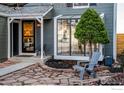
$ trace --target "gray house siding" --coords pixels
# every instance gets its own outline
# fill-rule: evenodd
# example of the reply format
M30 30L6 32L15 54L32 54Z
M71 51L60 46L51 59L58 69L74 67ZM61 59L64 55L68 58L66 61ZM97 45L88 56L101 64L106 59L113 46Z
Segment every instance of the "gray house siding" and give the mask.
M44 38L44 45L46 54L51 55L53 55L54 51L54 27L53 29L54 25L53 26L54 21L51 19L48 19L44 20L44 36L43 34Z
M54 23L52 19L44 19L44 21L43 25L44 23L43 28L43 34L44 42L43 40L44 46L43 44L44 48L44 52L48 55L53 55L54 51L54 32L53 23ZM42 28L38 27L36 29L36 33L35 42L36 40L35 45L36 45L35 50L38 51L36 50L40 51L41 49L41 29Z
M35 38L35 49L36 51L40 51L41 49L41 28L40 27L36 27Z
M3 61L5 60L3 59L7 59L7 18L0 16L0 62Z
M52 19L52 18L54 14L54 10L53 9L47 13L43 18L46 19Z
M104 19L106 28L107 28L108 33L110 41L110 43L105 45L104 47L104 51L103 52L105 56L113 56L113 14L114 4L112 3L100 3L99 5L99 3L95 6L90 6L90 8L92 8L96 9L98 13L104 13L105 15ZM64 4L59 3L55 3L57 4L54 4L54 16L61 15L69 15L73 14L71 15L76 14L82 14L87 8L74 9L71 7L67 7L67 5L63 3Z

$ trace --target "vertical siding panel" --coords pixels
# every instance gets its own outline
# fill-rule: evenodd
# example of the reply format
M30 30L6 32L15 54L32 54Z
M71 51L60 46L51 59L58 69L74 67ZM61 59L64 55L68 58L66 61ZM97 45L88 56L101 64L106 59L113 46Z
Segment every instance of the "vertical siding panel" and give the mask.
M7 18L0 16L0 60L6 59L7 57Z

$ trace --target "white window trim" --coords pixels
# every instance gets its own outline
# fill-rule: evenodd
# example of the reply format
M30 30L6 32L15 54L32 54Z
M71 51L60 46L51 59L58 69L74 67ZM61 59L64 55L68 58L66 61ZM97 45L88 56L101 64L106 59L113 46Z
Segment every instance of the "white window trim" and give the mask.
M64 60L84 60L84 62L91 60L90 59L90 57L88 56L68 56L60 55L56 55L55 54L54 59L58 59L61 60L59 59Z
M75 6L73 2L73 9L85 8L89 8L90 5L89 2L87 6Z

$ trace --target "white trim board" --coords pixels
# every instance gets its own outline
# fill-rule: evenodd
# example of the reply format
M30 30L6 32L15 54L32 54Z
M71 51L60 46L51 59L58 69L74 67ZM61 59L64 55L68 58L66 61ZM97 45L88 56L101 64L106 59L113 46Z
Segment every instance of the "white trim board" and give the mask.
M43 16L13 16L15 17L11 17L9 18L16 19L22 19L27 20L25 19L29 20L32 19L41 18Z
M57 59L61 60L59 59L64 60L82 60L83 61L84 59L84 62L87 61L91 60L90 59L90 57L88 56L62 56L58 55L53 57L55 58L53 59ZM99 59L99 61L102 61L104 57L102 54Z
M57 18L61 17L63 15L59 15L55 17L54 18L54 56L58 55L55 53L57 53L56 49L57 51L57 46L56 48L57 44L56 46L57 38L56 40L57 36L56 38L57 28Z
M8 27L8 56L6 57L10 58L10 25L11 21L10 23L10 18L7 19Z
M43 15L43 17L49 13L53 8L52 6L51 8L46 11Z
M36 56L36 53L22 53L19 55L32 55Z
M61 56L57 55L59 56L54 56L54 59L58 59L67 60L85 60L89 61L89 57L87 56Z
M22 20L20 20L19 25L19 55L23 54L22 53Z
M43 38L44 40L43 35L43 29L44 31L43 26L43 17L41 17L41 24L40 22L41 26L41 59L44 59L43 58L43 50L44 52L43 47ZM42 61L43 61L44 60L42 60Z
M12 23L12 32L11 30L12 34L11 33L12 37L12 44L10 44L12 47L12 52L11 50L12 53L12 57L13 55L13 33L14 33L13 29L14 31L13 26L13 21ZM11 37L11 36L10 35L10 37Z

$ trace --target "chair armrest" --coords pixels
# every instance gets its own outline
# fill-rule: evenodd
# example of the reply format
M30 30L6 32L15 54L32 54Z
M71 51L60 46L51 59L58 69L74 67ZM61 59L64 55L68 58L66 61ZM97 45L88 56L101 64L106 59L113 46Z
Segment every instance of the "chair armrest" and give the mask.
M79 65L74 65L73 68L75 71L80 71L85 69L85 67L77 66Z

